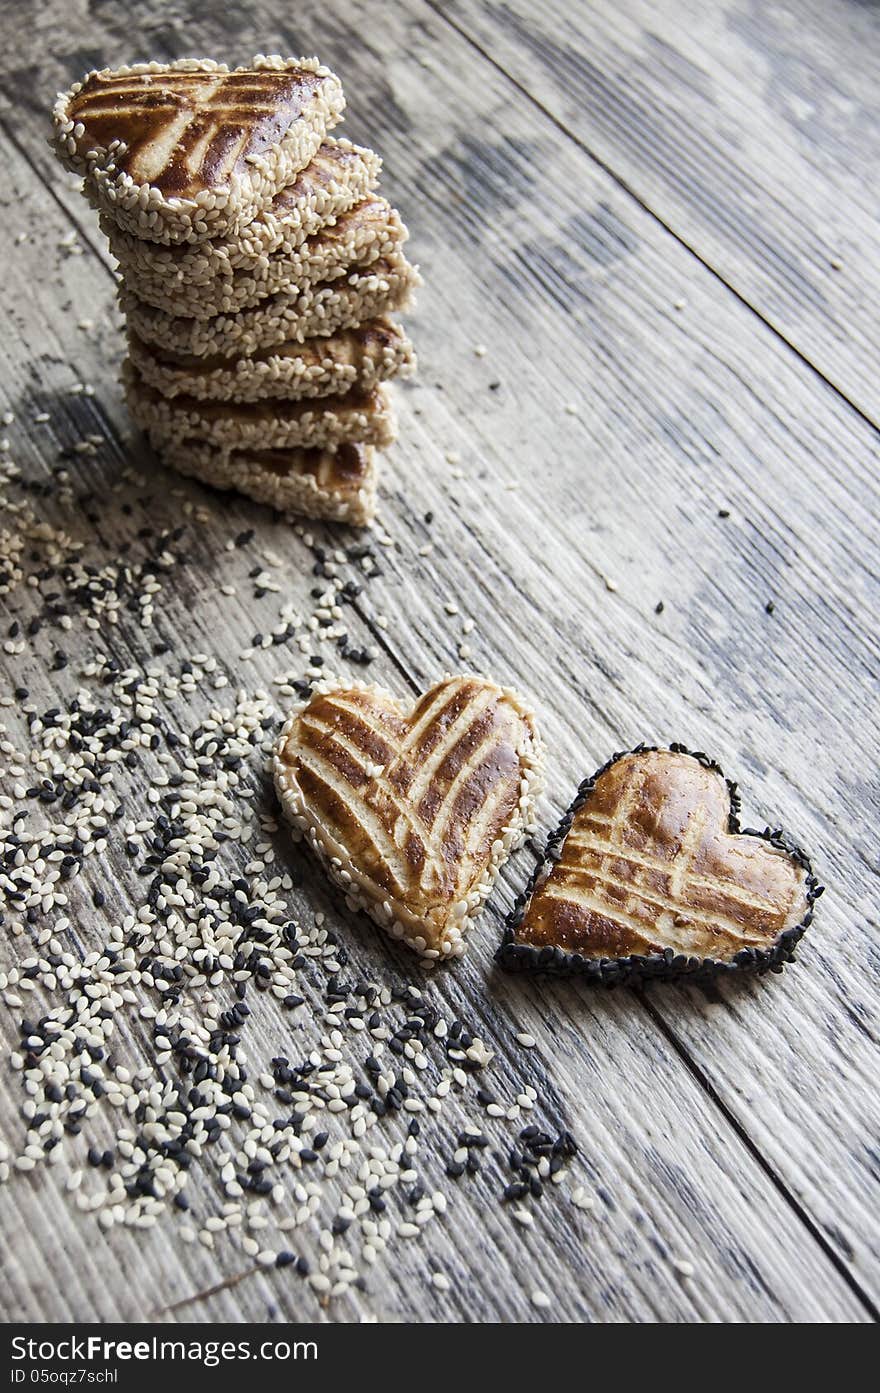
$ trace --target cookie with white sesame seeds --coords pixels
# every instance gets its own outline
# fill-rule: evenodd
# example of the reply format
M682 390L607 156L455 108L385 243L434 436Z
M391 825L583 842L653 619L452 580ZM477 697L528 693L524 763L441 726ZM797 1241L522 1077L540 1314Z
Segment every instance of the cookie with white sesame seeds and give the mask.
M167 397L190 396L203 400L242 402L294 397L317 398L344 393L353 388L366 392L385 380L408 377L415 369L415 356L411 342L400 326L387 319L376 319L331 336L277 345L243 357L195 358L164 352L140 341L134 333L129 335L129 357L145 382Z
M100 221L118 261L136 273L152 279L168 278L179 284L200 284L218 273L257 269L268 255L293 253L301 244L367 197L377 185L382 161L376 153L342 138L326 138L309 164L275 196L270 205L233 235L196 243L159 244L122 230L112 219L102 215Z
M534 802L541 780L543 746L531 711L519 695L482 677L455 675L436 683L408 710L384 687L322 681L290 715L276 745L273 765L276 791L295 835L305 838L355 908L363 909L394 938L400 939L429 961L463 954L466 932L489 894L500 869L531 823Z
M137 262L129 262L111 236L111 246L128 289L144 301L175 316L205 319L250 308L280 291L288 295L305 293L312 285L335 280L355 266L367 266L381 257L390 257L400 252L408 235L398 213L384 198L370 196L290 252L276 252L265 256L248 268L231 268L227 262L210 262L205 274L194 280L163 272L159 276L149 275Z
M390 399L380 386L367 393L354 390L342 395L314 400L292 399L235 403L199 400L191 396L166 397L144 382L128 359L123 363L122 378L128 407L136 423L146 432L157 449L187 438L198 438L215 445L232 447L245 446L261 449L301 447L333 447L349 441L385 447L393 442L396 434L396 422Z
M334 449L227 447L212 444L196 438L188 438L161 446L162 460L174 469L212 487L238 492L282 512L339 522L358 527L367 526L374 518L377 469L374 447L360 443L345 443Z
M202 321L171 315L138 299L124 284L119 287L119 303L132 329L142 341L168 351L195 357L218 355L226 357L241 356L292 340L303 342L310 338L328 336L374 318L404 309L410 304L413 291L421 282L417 269L400 253L376 259L370 266L353 268L349 273L332 281L315 285L300 293L295 289L278 292L252 308Z
M251 63L232 70L210 59L183 59L170 63L150 62L92 71L57 98L53 113L53 147L65 167L84 177L87 194L119 227L147 240L159 242L194 242L231 234L251 220L311 161L327 132L340 120L345 102L339 79L315 60L258 55Z

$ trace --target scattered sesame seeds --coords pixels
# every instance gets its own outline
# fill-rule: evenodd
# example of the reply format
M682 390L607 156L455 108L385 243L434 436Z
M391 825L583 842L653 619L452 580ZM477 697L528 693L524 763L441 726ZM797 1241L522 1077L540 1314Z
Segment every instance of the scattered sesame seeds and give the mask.
M588 1192L584 1186L576 1186L571 1195L572 1202L576 1207L582 1210L587 1211L593 1208L595 1203L594 1199Z
M189 553L200 511L182 490L171 501L183 525L166 527L141 475L125 470L112 497L133 529L131 544L114 554L76 540L36 511L36 494L8 461L0 469L0 587L14 605L3 635L53 673L52 697L41 699L23 684L8 696L9 725L0 723L0 904L14 961L0 976L0 997L15 1016L20 1042L9 1058L23 1094L22 1133L0 1162L0 1181L56 1163L68 1201L105 1227L163 1225L209 1255L229 1244L265 1270L288 1269L334 1300L401 1243L425 1243L464 1188L480 1176L500 1203L518 1186L513 1222L522 1228L576 1148L531 1084L494 1064L495 1045L452 1014L438 991L366 979L350 959L347 939L320 912L291 914L299 876L270 798L266 762L284 709L332 659L359 667L373 657L358 637L360 592L381 569L370 543L332 549L299 528L315 564L310 602L300 614L274 597L278 559L240 532L222 559L231 580L205 598L207 635L213 631L209 606L240 594L254 609L254 654L283 652L270 693L243 678L235 655L176 653L164 639L168 574L201 566ZM256 1000L278 1040L273 1058L247 1036ZM120 625L136 636L145 656L123 667L111 642ZM99 509L96 499L73 493L59 470L54 493L65 508ZM449 1137L453 1098L467 1106L468 1124ZM321 1234L302 1258L293 1234ZM59 641L70 626L89 646ZM434 1274L436 1290L450 1290L449 1278ZM87 442L100 460L101 437ZM522 1128L523 1112L541 1122Z
M531 1301L534 1306L540 1309L549 1309L552 1304L550 1297L543 1290L534 1290L531 1295Z

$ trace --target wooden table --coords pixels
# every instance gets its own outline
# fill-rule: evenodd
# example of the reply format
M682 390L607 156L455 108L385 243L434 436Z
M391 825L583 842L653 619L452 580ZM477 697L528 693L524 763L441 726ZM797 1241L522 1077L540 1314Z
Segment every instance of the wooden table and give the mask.
M498 1052L493 1078L532 1083L556 1123L571 1128L581 1148L564 1185L535 1207L532 1227L516 1224L486 1172L456 1187L446 1218L366 1271L365 1287L329 1304L289 1272L262 1271L232 1243L183 1245L173 1219L149 1231L103 1230L63 1196L64 1166L37 1169L2 1186L3 1306L7 1318L510 1320L863 1321L875 1315L879 1284L876 931L878 319L878 12L853 0L567 3L557 0L301 3L289 11L260 1L212 10L186 0L122 8L70 0L33 6L4 4L2 196L6 229L1 389L11 453L29 481L51 481L64 447L71 492L30 490L31 505L84 544L83 558L101 565L148 524L186 523L193 545L157 594L152 631L124 611L118 624L63 634L69 667L55 670L60 634L45 631L5 660L7 690L25 683L39 707L73 698L88 657L102 651L137 669L149 666L157 639L172 644L165 666L201 649L236 688L266 688L294 658L273 648L239 656L286 602L307 609L314 554L291 528L257 506L184 483L161 469L130 428L115 379L120 349L111 266L92 214L45 145L53 93L91 66L199 53L241 62L255 52L316 52L343 77L350 105L344 132L384 154L384 188L404 213L425 281L410 327L420 353L420 377L398 393L401 437L385 468L378 533L381 570L351 612L352 639L377 651L368 673L406 697L446 670L481 669L533 695L550 749L540 825L551 827L582 776L637 740L681 741L714 754L743 787L746 821L785 825L811 851L828 891L795 968L749 985L593 994L579 986L499 977L490 964L505 912L536 858L532 844L510 862L463 962L430 978L345 909L310 869L291 906L302 917L324 910L366 975L417 982L446 1013L468 1015ZM249 1057L269 1059L287 1040L288 1021L264 998L249 1025ZM74 939L88 952L107 931L85 888L70 895ZM124 915L132 865L112 841L97 869ZM2 1070L2 1133L14 1151L21 1134L19 1077ZM268 548L280 592L255 596L246 574ZM0 601L3 631L37 600L27 585ZM6 934L3 969L32 952L29 936ZM192 695L193 719L225 697L208 687ZM578 1183L596 1197L588 1212L569 1201ZM13 1048L17 1012L3 1010L4 1040ZM428 1282L437 1265L453 1279L445 1293ZM325 546L353 536L315 527ZM227 547L243 529L255 530L248 547ZM443 1124L471 1114L462 1100Z

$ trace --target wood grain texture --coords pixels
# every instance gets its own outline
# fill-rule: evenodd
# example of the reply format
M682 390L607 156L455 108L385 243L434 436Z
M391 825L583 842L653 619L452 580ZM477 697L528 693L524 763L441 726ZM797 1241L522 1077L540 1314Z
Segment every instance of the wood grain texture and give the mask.
M742 990L677 989L597 998L578 986L503 979L490 966L502 914L533 864L526 850L506 872L465 962L429 985L447 1008L480 1020L512 1077L530 1078L584 1143L583 1173L601 1199L586 1217L553 1198L530 1231L516 1229L480 1188L461 1191L443 1227L370 1274L369 1291L329 1310L330 1318L533 1319L527 1293L544 1284L564 1319L863 1320L870 1308L856 1290L877 1293L880 1249L876 1220L876 962L870 936L876 782L876 637L867 619L876 601L876 531L871 514L878 447L870 429L611 179L430 9L399 7L374 41L363 5L301 7L291 34L258 5L221 20L159 5L143 14L139 36L101 9L71 6L37 70L22 45L3 89L18 107L2 181L25 241L10 251L16 281L33 285L11 302L3 376L21 424L45 407L51 424L17 431L21 462L38 476L54 463L56 445L98 425L110 442L98 458L73 462L77 481L110 482L124 459L136 460L160 496L168 479L133 441L116 386L111 282L101 255L57 256L71 226L99 245L91 217L41 145L51 91L94 60L200 51L242 59L255 50L317 51L344 78L351 105L345 132L382 150L390 195L402 208L426 282L412 326L423 368L401 399L401 440L386 472L381 516L392 540L359 622L383 651L369 675L411 692L464 661L533 693L552 754L541 823L552 826L580 777L638 738L679 739L711 751L745 787L747 814L785 824L808 846L831 889L796 969ZM106 1236L56 1198L51 1173L0 1194L3 1230L15 1255L8 1283L8 1315L252 1319L324 1315L312 1292L281 1274L252 1273L236 1252L175 1246L166 1230ZM231 573L225 540L246 524L285 558L284 591L296 603L310 586L304 548L263 510L180 483L181 495L208 509L190 562L163 592L157 625L179 651L218 652L241 685L267 685L275 669L263 654L241 669L236 656L257 624L247 599L221 603L215 585ZM365 969L413 974L370 926L351 922L313 874L295 904L332 913ZM253 1057L275 1054L280 1023L268 1005L253 1024ZM111 494L101 526L104 545L135 530L118 502ZM127 626L112 640L121 655L144 661L143 635ZM426 1286L428 1257L460 1280L447 1296ZM46 651L28 658L27 683L49 696ZM15 1082L3 1075L3 1133L14 1130ZM526 1028L540 1048L525 1059L509 1037ZM95 399L65 395L75 379L96 383ZM673 1257L694 1262L694 1280L678 1275Z
M849 0L814 0L792 7L742 0L707 5L694 0L659 5L643 0L604 4L550 0L436 0L436 7L553 116L628 190L870 419L880 424L875 366L880 348L870 292L880 255L872 172L880 157L876 59L880 22L876 7Z

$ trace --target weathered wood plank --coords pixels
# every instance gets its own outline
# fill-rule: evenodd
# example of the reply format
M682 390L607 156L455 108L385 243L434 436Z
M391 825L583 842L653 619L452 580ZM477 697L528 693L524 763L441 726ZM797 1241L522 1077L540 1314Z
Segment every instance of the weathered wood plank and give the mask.
M871 598L870 526L843 520L867 495L874 448L869 434L679 251L536 116L511 103L509 91L436 21L394 21L390 70L377 49L348 47L352 24L368 29L357 6L340 15L302 15L302 44L265 28L235 34L236 46L316 48L339 68L352 93L352 130L380 146L428 278L415 330L423 354L422 380L406 393L402 437L386 482L384 518L395 542L368 594L368 617L389 616L374 632L392 651L377 667L400 688L400 667L418 683L455 664L460 641L473 647L473 662L536 693L552 749L548 825L582 771L641 735L681 736L715 750L744 778L750 771L767 817L782 818L817 850L842 893L804 953L805 968L738 994L653 997L670 1029L694 1028L698 1064L767 1155L777 1134L787 1139L773 1161L788 1188L799 1191L836 1253L865 1282L876 1270L873 1179L861 1157L873 1123L872 1050L851 1017L874 1009L859 935L847 921L870 882L847 833L868 807L859 763L823 716L831 702L856 726L870 691L871 640L860 617ZM481 1194L458 1198L440 1254L462 1286L442 1300L424 1286L424 1252L376 1274L369 1297L336 1314L523 1316L522 1271L551 1282L559 1313L575 1318L857 1318L862 1309L659 1033L630 997L588 999L576 988L499 981L488 973L494 922L489 917L470 960L430 988L503 1036L511 1016L543 1042L542 1086L556 1085L566 1114L586 1131L590 1173L611 1197L600 1224L542 1211L536 1230L511 1235ZM42 278L9 355L12 391L42 405L46 388L28 378L41 353L50 392L78 375L98 383L102 409L121 432L125 421L106 368L107 338L85 339L72 326L109 301L109 283L86 257L62 264L60 286ZM74 1217L60 1246L81 1253L86 1275L63 1299L97 1301L102 1312L168 1305L213 1285L198 1250L187 1249L170 1279L162 1233L96 1239L92 1221ZM255 617L217 606L209 585L228 565L221 542L249 518L276 551L284 531L261 511L225 501L198 544L206 595L168 588L166 626L183 650L223 648L232 662ZM312 1311L312 1297L260 1273L180 1311L218 1319ZM18 161L4 187L18 187L42 225L19 264L46 268L66 227ZM15 1272L14 1312L71 1314L75 1305L46 1305L37 1252ZM502 1280L452 1256L484 1221L502 1254ZM570 227L586 191L594 197L592 256L569 257ZM351 940L374 974L390 957L369 928ZM303 551L292 542L284 581L294 599L304 593ZM148 1286L122 1297L136 1252L150 1253ZM47 172L36 112L21 134L31 160ZM256 1057L276 1050L277 1020L255 1023ZM668 1268L674 1254L694 1260L700 1281L681 1281ZM443 607L448 599L478 620L469 637ZM689 313L671 310L670 283L687 284ZM771 588L786 597L772 623L761 608ZM522 855L497 901L504 902L529 863ZM230 44L217 30L198 33L204 51ZM247 671L264 684L273 672L260 657ZM790 460L800 476L800 497L792 514ZM220 1255L214 1272L237 1273L232 1253ZM78 477L113 466L102 460L78 465ZM302 909L325 900L312 879ZM35 430L21 446L46 458ZM827 775L835 794L831 816L821 789ZM704 493L705 460L713 461L712 493ZM733 517L722 525L715 507L732 504ZM130 55L120 37L106 58ZM45 1236L33 1211L21 1223ZM742 1103L745 1078L761 1089ZM415 50L424 66L393 58ZM435 552L417 555L433 532Z
M458 1013L495 1023L509 1037L509 1020L542 1032L546 1049L562 1034L576 1044L587 1018L597 1056L580 1060L592 1094L612 1102L587 1128L586 1176L603 1191L599 1223L566 1207L562 1225L549 1212L532 1232L518 1231L481 1191L462 1194L429 1249L432 1262L457 1283L448 1298L427 1287L427 1252L418 1249L378 1275L365 1299L355 1294L333 1314L354 1318L367 1311L389 1318L491 1316L526 1319L531 1283L543 1282L555 1293L555 1313L573 1318L671 1314L716 1319L731 1315L730 1267L741 1271L744 1312L755 1304L796 1314L785 1292L789 1267L804 1241L798 1227L782 1216L788 1237L757 1257L759 1225L772 1229L778 1222L772 1195L760 1199L751 1238L740 1232L740 1210L761 1179L744 1153L737 1167L736 1198L722 1219L715 1196L728 1185L728 1139L706 1140L717 1130L712 1109L660 1037L625 998L583 1002L576 990L562 994L505 981L484 996L497 920L464 972L445 973L436 991ZM167 1232L101 1234L41 1177L23 1202L24 1177L3 1195L4 1227L16 1260L9 1275L9 1316L132 1318L143 1314L262 1319L273 1308L288 1315L322 1316L313 1293L262 1272L192 1305L185 1298L240 1273L241 1255L221 1248L214 1260L200 1248L171 1247ZM89 258L62 260L57 275L38 287L24 325L27 342L16 341L7 365L17 415L50 406L49 432L83 430L90 412L67 418L61 394L75 369L99 384L98 410L125 443L130 437L115 387L104 379L111 283ZM175 651L219 651L234 673L237 652L261 617L231 607L216 595L215 585L230 578L241 588L251 556L229 558L222 541L251 523L258 531L258 543L288 554L284 590L299 603L311 581L303 548L265 513L235 500L216 500L210 522L198 531L198 556L163 597L157 622L160 634L175 634ZM412 962L389 951L372 930L361 930L352 940L365 972L382 972L390 957L400 975L413 977ZM50 266L66 223L49 217L43 194L36 190L32 204L41 226L27 254ZM270 1007L253 1019L253 1058L264 1061L277 1051L285 1024ZM108 493L117 470L114 447L109 456L75 466L78 486ZM320 908L339 916L339 909L313 875L296 903L304 917ZM51 452L34 428L17 432L16 442L35 467ZM175 511L161 500L162 475L146 467L153 525ZM259 654L237 677L250 685L268 683L277 665ZM494 1255L492 1271L482 1274L464 1236L480 1230ZM678 1277L670 1259L700 1251L701 1282L691 1283ZM69 685L50 696L39 660L26 675L32 691L53 702L69 694ZM109 538L140 523L109 507L101 517ZM113 854L102 876L119 878L121 910L131 872ZM80 937L89 945L102 930L81 904L77 921ZM842 1289L833 1308L816 1302L815 1316L858 1313ZM680 1214L674 1177L680 1167L696 1177ZM143 634L132 625L116 642L143 660ZM555 1065L530 1065L526 1077L557 1086ZM6 1127L16 1113L15 1082L4 1076ZM87 310L105 328L94 338L75 329ZM643 1079L635 1097L616 1088L616 1079ZM565 1085L580 1113L584 1077ZM632 1223L632 1208L650 1218L648 1234ZM624 1181L632 1154L642 1156L636 1177ZM137 1059L140 1047L126 1030L123 1047ZM52 311L69 298L69 311L52 325ZM401 686L392 664L382 664L385 679ZM145 489L135 488L120 495L120 508ZM838 1282L816 1255L824 1282ZM471 1113L462 1108L452 1131ZM205 496L184 484L184 496ZM654 1197L669 1191L658 1210ZM48 1282L46 1267L61 1280Z
M743 0L708 5L689 0L659 6L647 0L576 6L562 1L437 0L435 7L506 71L628 189L872 421L880 422L875 366L880 348L871 294L880 258L871 176L880 156L876 53L880 30L876 8L843 0L787 8Z

